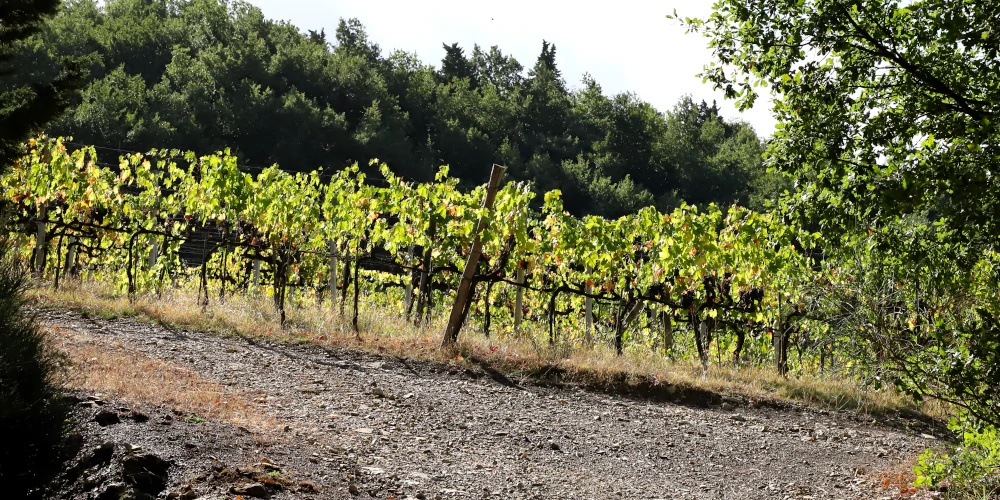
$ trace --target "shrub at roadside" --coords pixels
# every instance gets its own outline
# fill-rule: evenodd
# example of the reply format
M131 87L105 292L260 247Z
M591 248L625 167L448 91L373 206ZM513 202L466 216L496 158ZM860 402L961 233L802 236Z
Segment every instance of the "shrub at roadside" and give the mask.
M0 478L5 498L32 498L41 496L39 489L49 482L62 467L62 442L66 430L67 404L61 396L55 376L59 367L59 355L48 346L46 339L25 307L23 292L27 283L27 276L19 263L12 259L9 245L0 238L0 434Z
M996 498L1000 493L1000 436L996 428L988 427L978 429L971 427L968 421L953 420L950 426L955 432L962 432L963 443L949 453L927 449L919 458L914 470L917 479L914 485L945 489L952 498Z

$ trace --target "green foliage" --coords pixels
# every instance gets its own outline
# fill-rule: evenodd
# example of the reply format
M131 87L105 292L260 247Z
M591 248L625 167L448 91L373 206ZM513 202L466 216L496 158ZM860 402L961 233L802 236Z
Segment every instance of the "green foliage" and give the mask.
M198 157L193 154L159 150L120 157L117 167L102 166L94 147L70 151L61 140L43 139L29 141L28 153L0 183L0 198L15 205L19 222L30 222L45 210L51 235L49 267L64 268L62 241L71 239L84 248L69 265L116 283L130 294L156 289L169 276L186 272L177 252L195 228L208 225L227 242L205 257L219 276L248 276L248 260L262 261L273 278L272 291L279 309L288 283L319 287L328 282L332 257L358 262L380 252L405 269L431 269L437 287L454 290L475 234L476 221L484 217L490 223L482 236L484 267L478 279L509 284L521 271L540 311L555 292L579 307L586 289L610 309L629 309L637 302L684 322L715 321L761 332L769 325L790 323L812 273L805 251L815 236L786 226L779 217L734 206L725 210L710 204L703 209L686 204L662 213L651 205L614 219L595 216L577 217L566 211L560 190L545 193L540 214L530 209L534 194L524 182L509 182L498 191L492 212L482 209L485 185L462 191L447 166L438 171L433 182L408 182L374 159L368 169L378 169L378 185L357 165L333 172L290 173L273 166L254 174L242 171L230 151ZM650 342L652 318L644 328L614 328L614 342L618 349ZM143 259L151 237L156 239L164 257L148 266ZM374 271L375 282L403 285L403 275ZM430 268L410 249L418 247L427 252ZM513 318L513 304L507 303L503 315ZM708 340L698 346L704 364ZM762 294L754 300L746 295L753 287ZM33 233L21 237L27 250ZM766 340L755 342L766 353ZM619 312L613 323L624 324ZM618 186L628 186L628 176Z
M41 498L40 490L60 471L63 462L62 439L65 431L69 408L61 396L55 378L59 369L60 358L48 344L26 307L23 296L27 282L27 277L8 240L4 238L0 243L0 429L5 429L3 444L0 448L0 479L4 486L5 495L11 498Z
M788 2L777 0L721 0L708 20L686 20L688 27L709 37L716 58L703 75L745 107L753 104L761 86L775 93L774 112L780 123L769 149L769 164L796 177L801 186L789 204L829 230L897 224L903 215L926 214L930 221L950 227L949 239L960 245L953 254L972 267L978 252L962 253L966 245L989 246L1000 232L997 200L1000 133L1000 78L994 70L1000 42L997 20L1000 10L994 2L965 2L958 6L944 1L843 0Z
M60 57L93 55L92 76L74 111L47 128L52 135L71 135L83 143L138 152L165 146L184 150L217 151L229 147L245 164L261 166L279 163L287 169L306 172L321 166L339 169L359 161L367 174L378 174L362 162L375 156L391 166L396 174L415 181L431 181L437 166L447 163L465 187L485 182L492 163L507 165L513 180L531 182L536 193L561 188L567 209L576 214L621 215L652 204L663 210L674 209L683 199L700 206L756 203L771 196L752 197L763 173L761 139L745 124L721 120L716 108L684 99L664 115L632 94L608 96L587 76L582 90L570 91L559 68L555 45L543 41L537 61L527 68L497 47L465 49L457 44L445 44L439 70L404 52L384 53L356 19L342 20L329 41L325 32L301 33L292 25L267 19L252 4L214 0L113 0L99 4L91 0L75 0L20 49L18 64L36 66L39 73L52 74ZM681 116L695 111L696 121Z
M996 429L1000 427L1000 307L996 293L1000 279L996 240L1000 230L997 172L1000 160L1000 78L995 70L1000 44L1000 7L994 2L807 0L718 0L710 18L684 20L689 29L708 36L716 59L702 75L745 107L753 105L762 87L772 92L779 127L768 148L766 163L796 183L782 201L789 219L806 226L823 228L826 275L810 294L832 326L832 340L851 347L853 362L876 381L891 382L919 398L934 397L953 404L963 416L963 426L986 426L965 436L967 445L945 460L926 454L919 469L923 482L966 481L995 464Z
M21 148L24 141L65 110L71 98L81 83L85 74L80 61L63 58L53 60L44 71L39 71L23 53L32 48L32 44L24 41L43 27L45 17L54 14L59 4L59 0L12 0L5 3L0 10L0 174L22 153Z
M954 498L991 498L1000 493L1000 436L995 428L975 429L966 429L956 420L951 423L950 428L962 436L962 444L948 453L928 450L921 454L913 470L917 477L914 485L939 488L946 487Z
M27 279L10 241L5 235L0 240L0 429L4 429L3 444L0 448L0 479L6 496L13 498L37 498L42 496L41 490L62 466L62 442L68 410L55 381L59 360L27 310L23 297ZM44 17L54 14L59 4L58 0L10 0L0 5L0 177L25 153L24 141L49 121L63 112L86 74L80 61L58 58L42 69L32 57L24 57L24 52L38 49L29 38L43 27ZM7 204L0 200L0 225L7 227Z
M998 233L997 168L1000 133L994 124L1000 109L1000 82L993 68L1000 42L996 34L997 7L991 3L967 2L958 7L942 1L908 3L888 0L783 2L775 0L721 0L707 20L686 20L688 27L709 37L717 60L706 68L705 76L745 106L753 104L760 85L775 92L775 113L781 123L767 151L769 165L795 178L796 189L784 199L785 211L799 223L824 228L824 252L835 260L838 255L856 255L867 262L853 268L879 271L875 274L849 273L861 283L879 275L877 290L860 290L840 305L862 305L879 326L893 302L909 322L880 328L859 327L858 331L882 330L876 343L889 355L874 360L890 368L897 384L920 395L939 397L954 403L979 420L1000 426L1000 367L999 305L994 292L1000 284L994 244Z
M874 383L891 384L919 398L937 398L952 403L977 420L995 425L1000 424L1000 384L1000 333L995 323L1000 306L995 293L998 255L988 251L971 270L954 259L942 227L929 225L918 218L908 218L907 223L824 241L825 259L819 266L825 271L810 284L808 294L816 315L832 327L825 342L839 346L841 352L849 356L856 372ZM922 255L919 263L909 260L912 252Z

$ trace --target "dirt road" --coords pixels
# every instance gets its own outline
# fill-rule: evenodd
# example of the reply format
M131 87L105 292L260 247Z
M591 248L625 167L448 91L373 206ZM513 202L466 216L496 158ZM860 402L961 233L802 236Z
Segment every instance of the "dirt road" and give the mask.
M172 462L167 490L188 484L191 497L217 498L232 487L219 471L263 459L307 487L271 488L271 498L307 498L315 485L317 498L727 498L868 498L870 475L911 458L931 442L916 432L906 432L850 414L802 408L771 409L730 402L712 408L636 400L575 390L518 385L506 379L420 363L326 350L310 345L275 344L165 328L127 319L97 320L66 312L44 312L45 326L68 341L100 345L180 365L247 398L278 423L275 436L250 439L236 425L176 418L173 425L154 425L160 418L169 419L169 405L131 404L153 417L146 424L123 418L119 425L98 426L91 416L102 408L84 403L78 412L88 440L132 441Z

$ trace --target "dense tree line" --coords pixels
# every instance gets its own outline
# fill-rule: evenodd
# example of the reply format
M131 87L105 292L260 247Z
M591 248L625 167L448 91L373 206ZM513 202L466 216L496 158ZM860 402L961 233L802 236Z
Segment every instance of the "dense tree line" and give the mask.
M75 0L65 4L60 14L22 47L19 63L31 79L54 78L63 57L89 58L91 77L75 108L49 127L50 134L71 135L79 142L132 150L165 147L207 152L230 147L249 165L279 164L290 169L336 168L377 157L406 178L429 180L438 165L450 164L452 174L469 184L484 182L492 162L507 165L512 179L532 181L537 190L561 189L570 212L617 216L650 204L669 209L682 199L697 204L712 202L758 206L779 187L762 169L762 141L748 124L721 119L717 107L685 97L664 114L631 93L607 96L595 80L584 75L580 89L569 88L557 65L556 46L543 41L538 59L528 68L496 47L464 49L457 44L445 44L440 70L403 51L386 53L368 37L359 20L342 20L331 40L324 31L304 33L291 24L266 19L258 8L246 3L215 0L111 0L100 5L92 0Z

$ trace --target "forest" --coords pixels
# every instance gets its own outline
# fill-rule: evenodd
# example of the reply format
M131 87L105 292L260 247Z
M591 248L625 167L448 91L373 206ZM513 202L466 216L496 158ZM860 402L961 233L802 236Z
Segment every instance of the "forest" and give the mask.
M777 178L768 176L762 163L763 140L746 123L722 119L716 106L684 97L670 110L657 110L634 94L606 95L597 81L585 74L577 86L559 71L556 46L541 40L539 57L526 66L496 47L465 47L443 43L440 61L423 61L405 51L384 52L357 19L342 20L333 34L301 31L289 23L266 19L259 9L245 2L111 0L99 8L95 0L71 0L44 28L25 43L14 64L29 69L23 76L41 82L58 74L62 58L86 59L89 78L72 110L48 126L50 136L72 136L77 143L143 152L155 147L207 152L230 148L245 165L261 168L276 163L289 170L337 169L377 157L406 179L429 181L439 165L450 165L451 174L470 186L486 181L492 163L507 165L509 179L531 181L537 193L559 188L571 213L616 217L650 204L670 210L683 201L699 205L714 203L761 207L781 191Z

